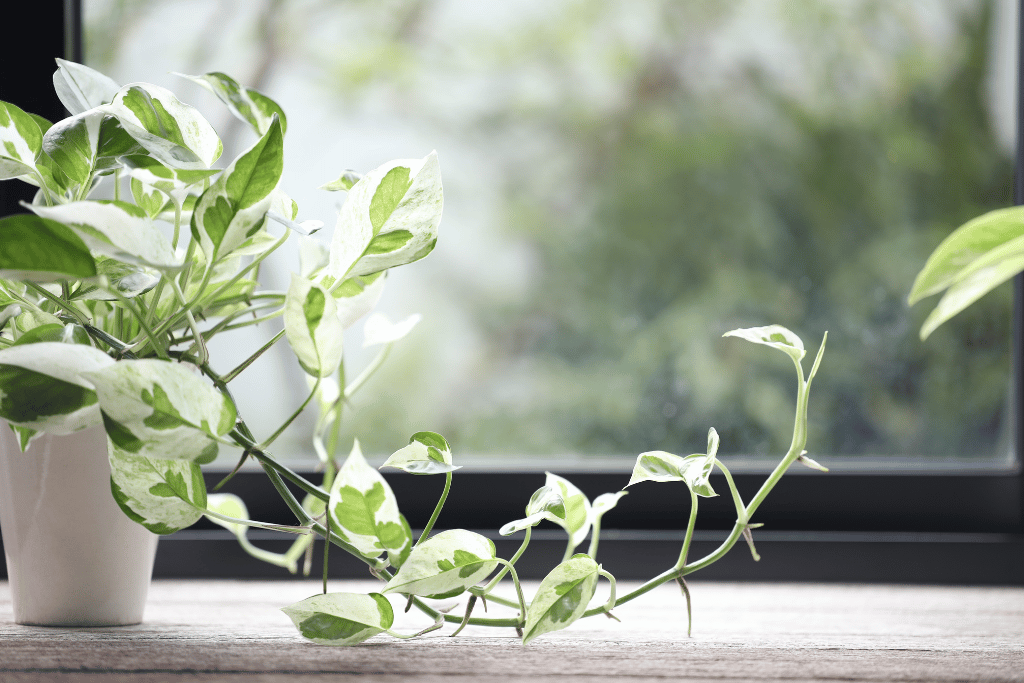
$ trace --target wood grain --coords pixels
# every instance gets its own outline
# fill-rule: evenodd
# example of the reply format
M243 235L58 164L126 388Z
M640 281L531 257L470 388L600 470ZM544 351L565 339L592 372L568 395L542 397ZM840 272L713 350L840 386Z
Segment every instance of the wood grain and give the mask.
M353 649L321 647L302 641L280 607L320 591L313 581L156 581L152 588L144 624L120 628L58 629L14 625L7 583L0 583L0 681L244 681L252 683L289 680L314 682L348 675L367 681L630 681L665 679L689 681L787 680L794 681L1024 681L1024 589L815 584L692 583L694 634L687 639L685 605L675 586L664 586L616 610L622 624L602 617L586 619L567 630L539 638L524 649L510 629L467 628L458 638L447 638L453 627L414 641L399 641L383 635ZM430 623L422 614L401 614L402 602L396 597L397 631L412 632ZM366 592L380 587L370 582L337 581L329 590ZM492 616L508 610L491 605Z

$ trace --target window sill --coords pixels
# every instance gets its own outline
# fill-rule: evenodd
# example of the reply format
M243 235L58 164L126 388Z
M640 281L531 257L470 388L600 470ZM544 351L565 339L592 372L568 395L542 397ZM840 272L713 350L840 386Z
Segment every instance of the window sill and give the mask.
M622 623L598 617L585 620L567 630L542 637L523 649L509 630L469 628L457 639L435 634L403 643L380 635L364 646L340 650L305 643L278 608L319 591L319 581L157 581L152 586L145 624L121 628L57 629L13 625L9 586L0 582L0 671L21 681L94 679L97 672L114 681L221 680L321 680L309 674L368 674L381 681L441 680L442 676L471 676L476 680L528 681L587 678L634 680L692 677L704 680L745 678L819 680L1017 680L1024 641L1024 589L822 584L692 583L694 636L686 638L686 609L676 587L668 585L615 610ZM426 625L425 616L397 611L396 630L408 632ZM330 590L372 590L376 583L338 580Z

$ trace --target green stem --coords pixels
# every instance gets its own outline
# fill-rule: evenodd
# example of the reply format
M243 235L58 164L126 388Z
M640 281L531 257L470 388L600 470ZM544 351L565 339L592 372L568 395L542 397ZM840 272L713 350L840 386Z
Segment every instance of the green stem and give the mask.
M691 509L683 544L676 566L680 569L686 566L686 562L694 531L698 508L698 497L692 489L689 489L691 500Z
M265 470L270 469L279 477L284 477L300 488L306 493L327 503L330 499L329 494L324 490L275 460L268 454L260 450L252 440L243 436L237 429L230 432L230 436L241 446L250 450L253 456L263 465ZM301 505L297 506L301 509Z
M447 471L444 488L440 498L431 516L416 543L417 546L424 541L428 536L434 525L442 509L450 490L452 479L452 471Z
M185 296L176 280L171 279L171 285L176 296L181 304L185 307L184 311L186 319L191 330L201 365L205 365L209 359L209 353L204 340L192 312L188 306Z
M83 327L90 324L88 319L72 305L34 282L26 281L25 283L28 287L47 299L51 301L75 319Z
M720 461L716 459L715 464L722 472L726 479L736 508L738 521L745 523L749 520L746 517L746 510L730 472L726 466Z
M266 440L257 448L264 450L270 446L305 409L308 404L315 396L321 382L321 378L317 377L315 381L313 388L305 400L293 414Z
M591 538L587 553L590 557L596 561L596 557L599 541L601 526L601 515L596 515L592 523Z
M482 590L482 595L486 596L493 590L509 571L510 567L516 563L522 555L530 542L531 538L532 527L527 527L525 531L525 536L519 548L509 561L509 562Z
M343 394L345 399L351 398L362 386L381 366L386 359L390 352L393 344L388 343L374 359L356 378L352 383L345 387Z
M571 558L576 546L573 542L573 537L570 531L569 536L566 548L563 555L562 562L564 562Z
M262 355L281 339L285 335L285 331L282 330L263 346L247 359L223 376L224 382L230 382L246 369Z

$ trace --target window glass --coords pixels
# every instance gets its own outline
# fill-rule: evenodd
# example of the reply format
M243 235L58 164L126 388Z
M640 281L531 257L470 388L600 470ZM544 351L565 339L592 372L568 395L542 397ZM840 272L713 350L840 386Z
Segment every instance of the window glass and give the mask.
M393 272L379 307L395 319L417 312L425 318L351 404L344 429L371 453L387 454L423 428L441 432L464 454L577 457L626 456L657 448L682 454L702 450L709 426L721 433L723 453L768 457L789 444L795 387L788 359L721 336L728 329L779 322L800 334L813 354L827 329L828 350L810 402L813 457L1006 460L1009 450L1007 411L1011 292L1005 285L922 341L917 333L934 300L909 308L905 297L926 256L951 229L982 212L1011 203L1015 39L1013 2L713 2L392 0L384 2L292 1L85 0L86 62L122 83L143 80L170 87L203 110L225 140L224 164L251 142L250 134L201 88L168 73L222 71L278 100L289 116L284 187L300 206L300 219L323 219L331 227L342 196L314 189L349 168L364 172L390 160L439 152L447 200L438 247L428 259ZM308 388L284 344L237 379L242 413L269 432L301 402ZM256 328L248 340L213 347L229 368L281 329L276 321ZM297 423L276 446L282 455L311 458L310 421ZM346 368L351 378L370 361L359 325L346 333ZM298 261L295 248L262 270L265 285L283 290Z

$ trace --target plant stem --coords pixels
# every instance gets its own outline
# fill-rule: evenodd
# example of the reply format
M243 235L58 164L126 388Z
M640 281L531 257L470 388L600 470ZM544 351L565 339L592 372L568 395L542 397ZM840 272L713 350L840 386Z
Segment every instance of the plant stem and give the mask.
M452 479L452 471L447 471L444 488L440 498L431 516L416 543L417 546L424 541L428 536L434 525L442 509L450 490Z
M223 377L224 382L227 383L231 381L247 368L275 344L284 336L286 331L282 330L256 352L225 375Z
M344 388L343 395L345 399L351 398L362 386L381 366L389 354L393 344L389 342L374 359L356 378L352 383Z
M691 501L691 509L683 544L676 567L680 569L686 566L687 555L691 544L698 510L698 497L692 489L688 489L690 493Z
M517 562L522 555L529 544L531 537L532 527L527 527L525 531L525 536L519 548L507 564L482 590L482 595L486 596L494 589L509 570L509 568Z
M315 396L321 382L321 378L317 377L315 381L313 388L305 400L295 412L266 440L257 448L264 450L270 446L305 409L308 404Z

